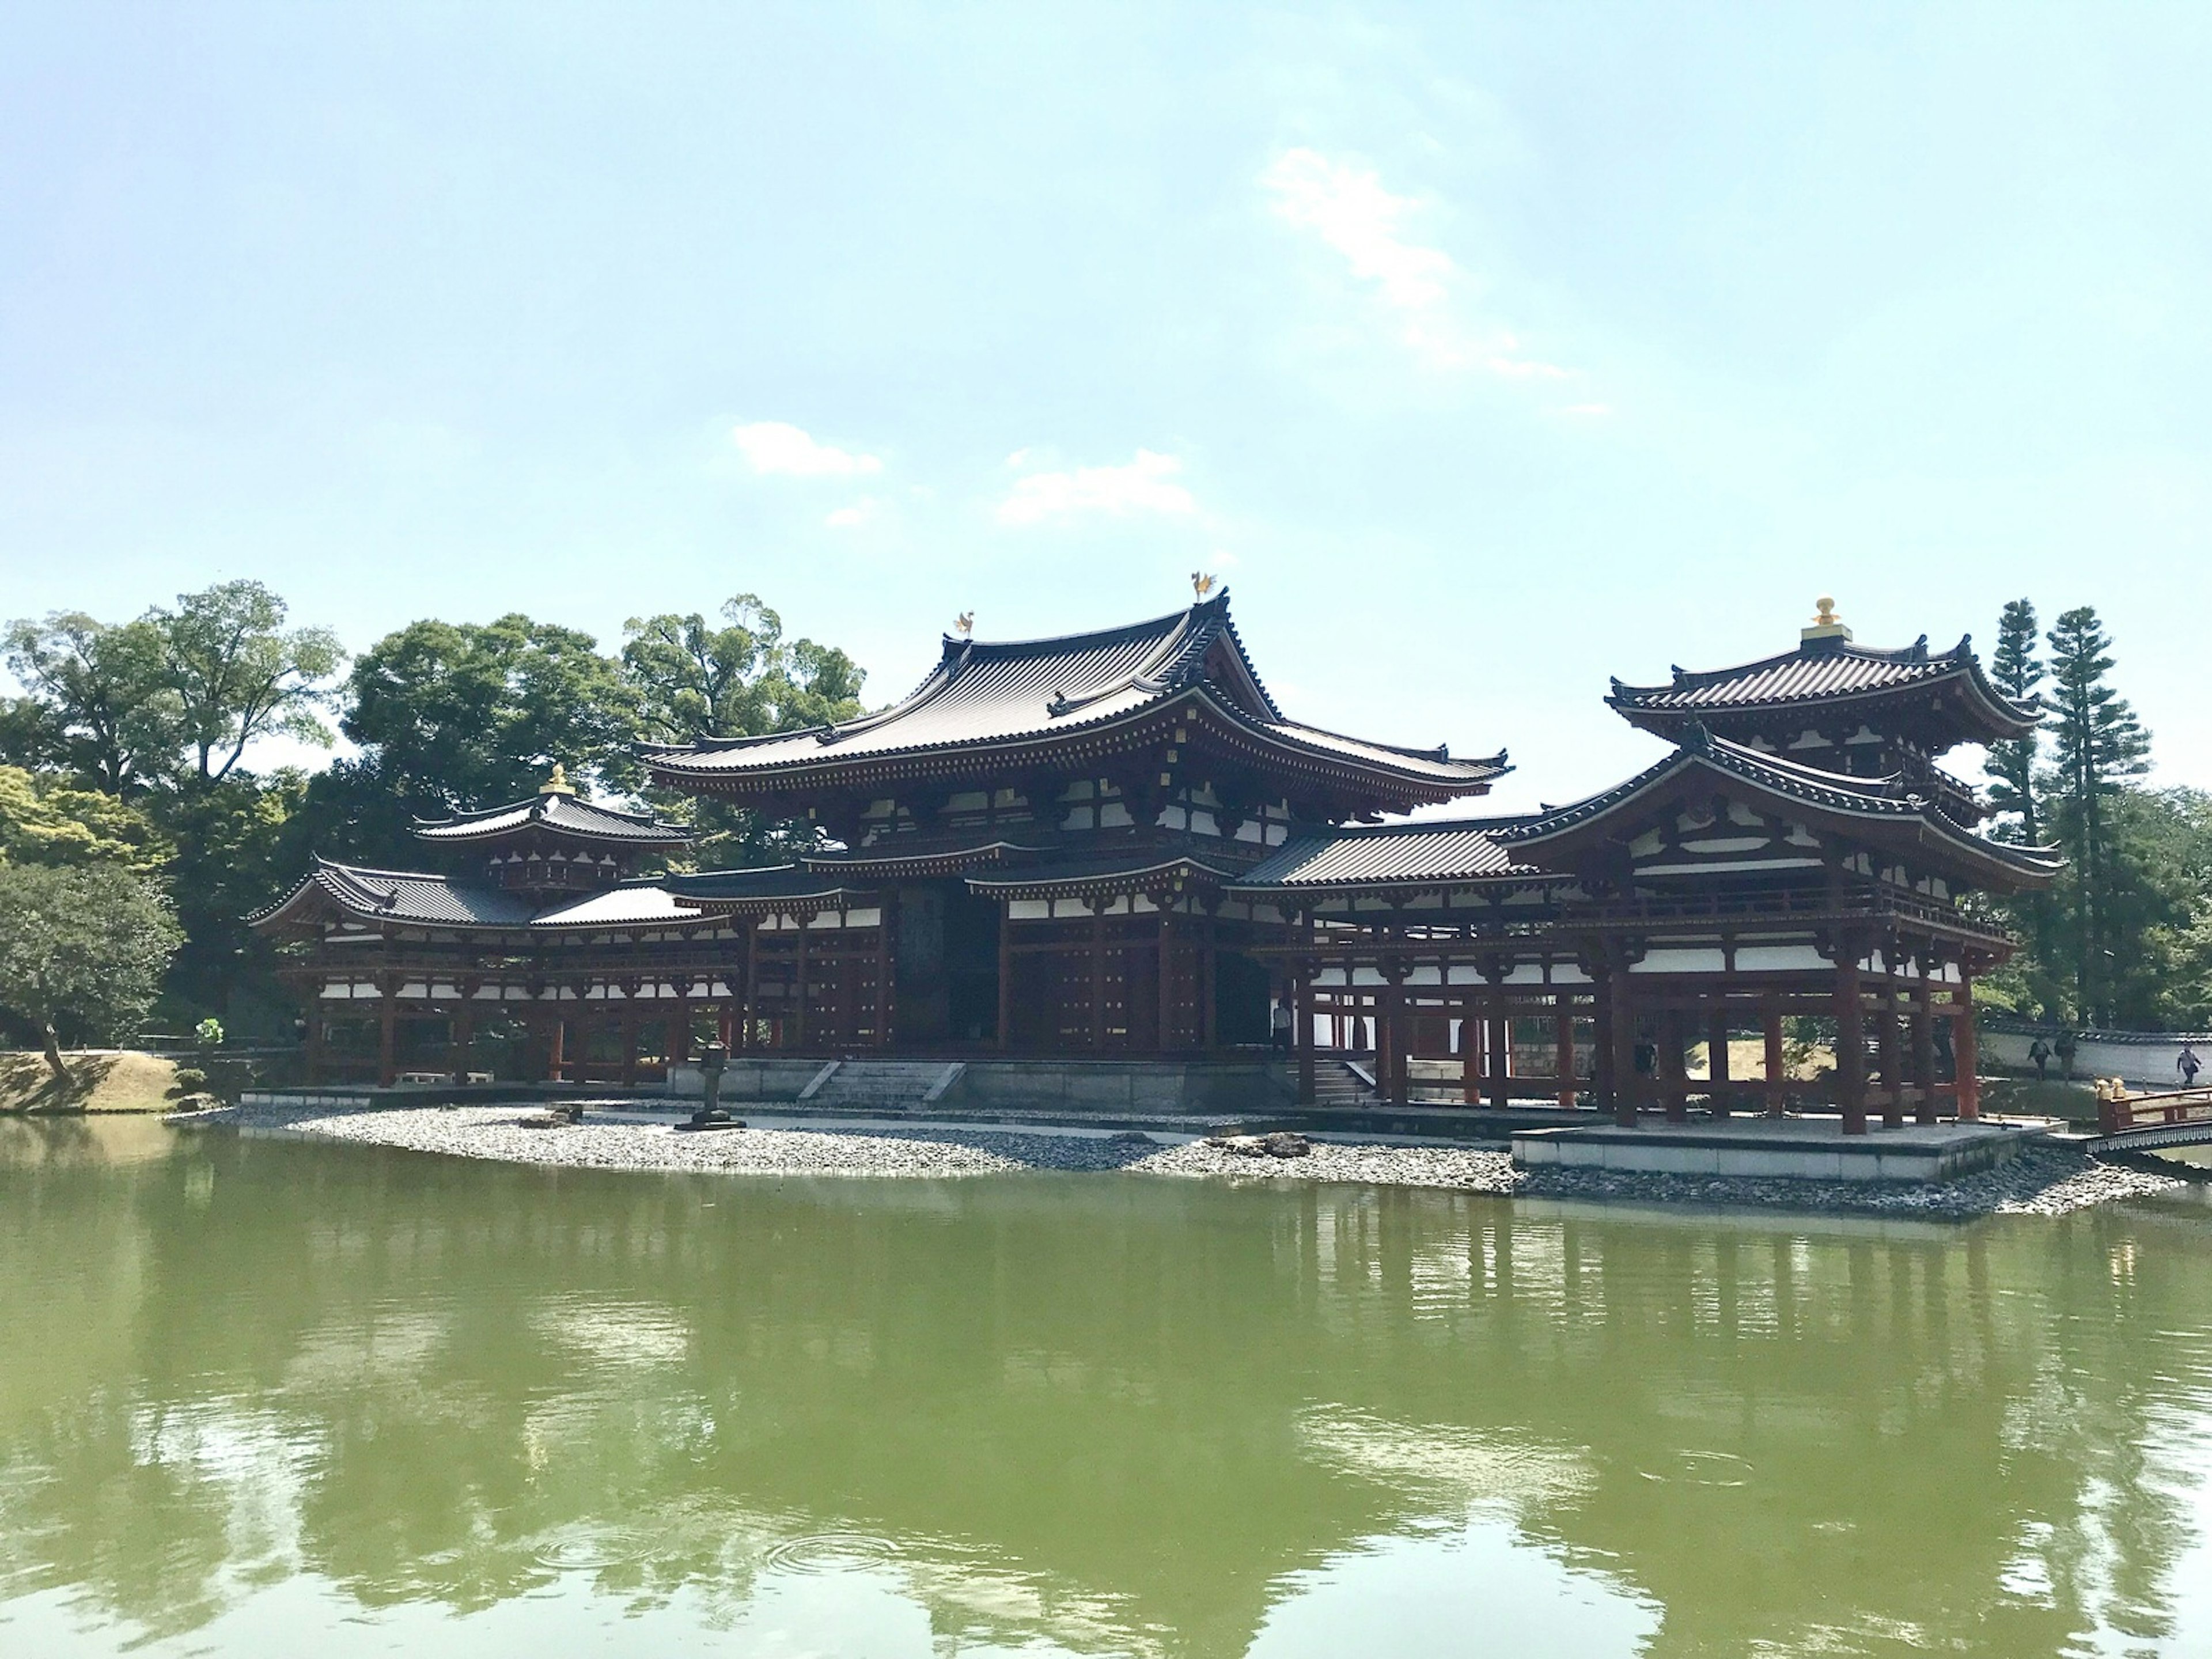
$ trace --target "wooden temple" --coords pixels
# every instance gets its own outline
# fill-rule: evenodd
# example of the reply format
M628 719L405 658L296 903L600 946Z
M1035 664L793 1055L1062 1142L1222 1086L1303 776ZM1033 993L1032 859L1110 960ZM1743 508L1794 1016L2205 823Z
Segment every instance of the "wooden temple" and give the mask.
M1970 653L1858 648L1828 606L1789 654L1646 689L1614 684L1611 705L1671 746L1656 763L1612 791L1535 815L1384 821L1485 793L1506 760L1370 742L1293 721L1270 696L1230 617L1226 592L1165 617L1103 632L1005 643L947 635L937 666L912 694L880 713L817 730L649 748L644 757L657 785L739 805L795 830L796 858L773 867L652 875L641 867L686 845L681 826L584 802L557 781L534 799L418 828L422 842L469 863L435 875L322 865L256 925L283 941L309 1012L311 1062L327 1073L470 1076L493 1029L510 1075L634 1084L684 1058L701 1037L792 1055L1134 1060L1266 1054L1288 1012L1284 1094L1313 1102L1324 1058L1370 1055L1381 1095L1503 1103L1535 1099L1682 1118L1693 1095L1715 1112L1822 1104L1846 1125L1975 1114L1972 985L2010 948L1972 900L2048 882L2057 860L1982 836L1973 790L1936 765L1948 749L2029 729L2038 712L1997 696ZM1836 1070L1813 1082L1787 1075L1784 1022L1809 1014L1835 1033ZM1758 1041L1757 1074L1735 1075L1729 1038Z

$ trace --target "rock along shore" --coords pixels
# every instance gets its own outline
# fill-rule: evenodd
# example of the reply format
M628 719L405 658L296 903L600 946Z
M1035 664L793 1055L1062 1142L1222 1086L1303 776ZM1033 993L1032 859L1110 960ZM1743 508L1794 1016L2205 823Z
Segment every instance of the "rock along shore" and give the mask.
M948 1178L1042 1170L1122 1172L1274 1182L1328 1182L1428 1188L1528 1198L1814 1211L1960 1219L2003 1212L2057 1216L2087 1206L2181 1188L2181 1180L2096 1160L2069 1148L2036 1147L2002 1168L1942 1185L1867 1184L1635 1174L1570 1169L1516 1170L1503 1149L1313 1139L1306 1156L1254 1158L1190 1135L913 1125L766 1127L707 1133L677 1133L666 1123L619 1117L553 1128L524 1127L534 1108L501 1106L377 1109L252 1106L218 1115L230 1127L470 1158L562 1167L802 1177Z

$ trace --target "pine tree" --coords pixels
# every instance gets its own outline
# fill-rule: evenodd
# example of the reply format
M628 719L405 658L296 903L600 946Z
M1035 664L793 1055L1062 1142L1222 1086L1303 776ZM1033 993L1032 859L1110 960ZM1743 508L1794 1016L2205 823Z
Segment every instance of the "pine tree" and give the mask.
M2093 607L2065 611L2047 635L2053 692L2053 769L2045 781L2059 836L2072 863L2074 973L2078 1017L2093 1022L2109 1019L2112 975L2106 954L2116 945L2114 903L2126 873L2116 847L2112 799L2148 768L2149 737L2131 709L2107 680L2114 664L2110 642Z
M2041 828L2037 791L2037 777L2041 750L2040 729L2019 738L1990 744L1984 766L1993 782L1989 795L1996 812L2013 815L2021 843L2038 846ZM2000 617L1997 641L1990 660L1990 678L1996 690L2014 702L2026 702L2035 695L2045 675L2039 656L2036 612L2030 599L2024 598L2006 604Z

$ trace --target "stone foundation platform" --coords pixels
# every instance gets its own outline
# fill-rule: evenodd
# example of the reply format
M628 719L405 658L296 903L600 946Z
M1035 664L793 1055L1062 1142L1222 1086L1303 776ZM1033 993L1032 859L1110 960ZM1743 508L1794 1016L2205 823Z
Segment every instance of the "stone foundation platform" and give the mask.
M1837 1119L1725 1120L1686 1125L1656 1122L1630 1130L1613 1124L1516 1131L1511 1138L1514 1163L1523 1168L1556 1166L1654 1174L1853 1182L1940 1182L2008 1164L2048 1133L2047 1127L1976 1122L1871 1129L1864 1135L1845 1136Z

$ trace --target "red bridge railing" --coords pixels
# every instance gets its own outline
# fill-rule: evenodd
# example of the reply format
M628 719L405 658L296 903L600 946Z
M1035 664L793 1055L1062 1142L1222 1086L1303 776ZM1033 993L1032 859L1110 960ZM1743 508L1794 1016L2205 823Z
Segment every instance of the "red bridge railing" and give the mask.
M2100 1080L2096 1086L2100 1133L2110 1135L2166 1126L2203 1123L2212 1127L2212 1086L2143 1093L2130 1093L2118 1079Z

